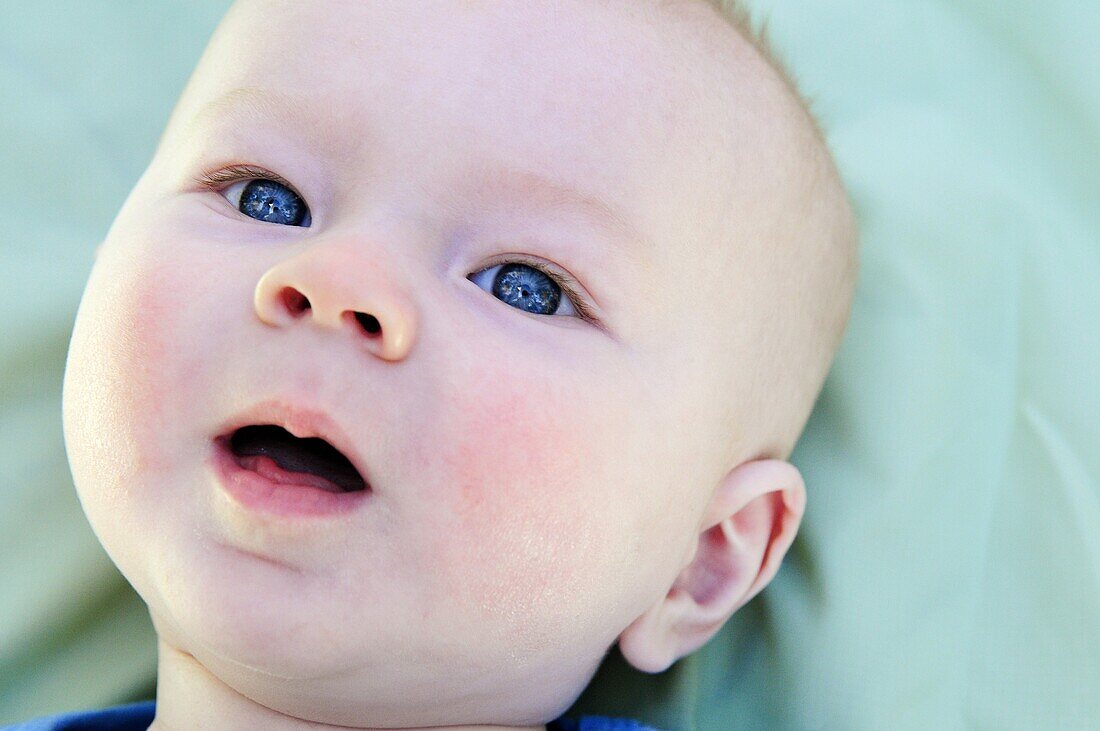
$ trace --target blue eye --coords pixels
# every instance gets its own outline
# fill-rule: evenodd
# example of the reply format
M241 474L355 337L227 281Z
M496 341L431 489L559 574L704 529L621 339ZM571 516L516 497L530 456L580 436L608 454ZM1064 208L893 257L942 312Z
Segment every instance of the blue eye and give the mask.
M550 315L557 314L578 315L569 296L563 297L561 287L550 274L535 266L521 262L510 262L483 270L467 278L482 287L488 279L491 294L507 304L533 314ZM497 272L490 279L488 273Z
M243 214L256 220L284 225L308 227L311 223L311 216L305 201L279 176L265 171L261 168L245 165L237 165L214 172L207 172L195 179L201 185L223 196ZM222 189L227 182L232 184Z
M308 208L303 200L286 186L276 181L263 179L249 181L242 191L237 206L239 211L256 220L294 226L308 226L310 222Z

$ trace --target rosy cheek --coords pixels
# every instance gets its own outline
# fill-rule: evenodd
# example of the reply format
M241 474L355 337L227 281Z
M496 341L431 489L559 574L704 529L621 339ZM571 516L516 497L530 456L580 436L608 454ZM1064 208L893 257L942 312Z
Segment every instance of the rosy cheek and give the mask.
M148 246L141 250L141 272L129 285L136 307L142 308L136 319L149 357L159 363L173 364L176 376L182 378L210 369L213 346L227 327L233 327L242 313L251 313L253 289L256 279L248 273L249 264L238 254L213 245L198 234L185 232L171 235L157 247Z
M162 435L178 421L178 406L189 397L185 384L192 383L199 361L188 323L188 286L180 272L147 247L116 240L103 249L85 295L70 358L74 384L79 384L80 402L93 401L97 407L88 411L87 432L99 435L95 442L114 459L126 454L131 471L156 470L165 466L163 457L152 446L165 440L151 440L152 435Z
M518 633L527 634L527 643L542 645L552 638L534 635L547 631L522 620L541 606L553 606L574 582L583 583L581 551L599 550L597 524L607 516L594 508L599 504L599 440L594 438L589 410L596 408L587 394L533 379L522 366L483 376L454 397L445 450L440 465L442 495L434 496L443 512L433 538L432 557L447 564L435 570L446 583L445 596L478 613L504 620Z

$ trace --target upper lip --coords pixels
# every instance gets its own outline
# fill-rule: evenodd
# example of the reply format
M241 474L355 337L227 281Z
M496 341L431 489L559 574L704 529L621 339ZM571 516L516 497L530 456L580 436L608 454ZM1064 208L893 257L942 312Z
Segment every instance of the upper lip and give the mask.
M325 440L343 454L362 477L368 489L372 489L372 481L365 467L364 462L352 441L334 419L321 409L295 405L284 399L271 399L257 403L224 422L217 431L216 440L227 442L234 432L246 426L270 424L281 427L294 436L300 438L318 437Z

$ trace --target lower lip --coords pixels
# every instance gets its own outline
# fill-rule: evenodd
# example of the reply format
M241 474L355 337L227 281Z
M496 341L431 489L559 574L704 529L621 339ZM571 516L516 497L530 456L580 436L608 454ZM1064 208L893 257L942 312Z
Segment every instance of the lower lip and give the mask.
M334 493L306 485L284 484L277 483L239 465L224 439L214 441L212 464L222 486L228 495L241 506L251 511L287 517L330 517L350 513L363 505L370 493L369 489L354 492Z

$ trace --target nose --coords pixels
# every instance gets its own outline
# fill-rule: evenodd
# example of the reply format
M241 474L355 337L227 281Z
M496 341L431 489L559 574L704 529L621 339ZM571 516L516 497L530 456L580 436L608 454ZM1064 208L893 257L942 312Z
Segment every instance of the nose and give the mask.
M351 246L326 246L318 244L278 263L265 272L257 284L254 294L254 309L260 320L271 326L288 327L307 321L317 326L345 332L383 360L396 361L405 358L413 345L418 322L414 304L393 285L392 279L363 251Z

